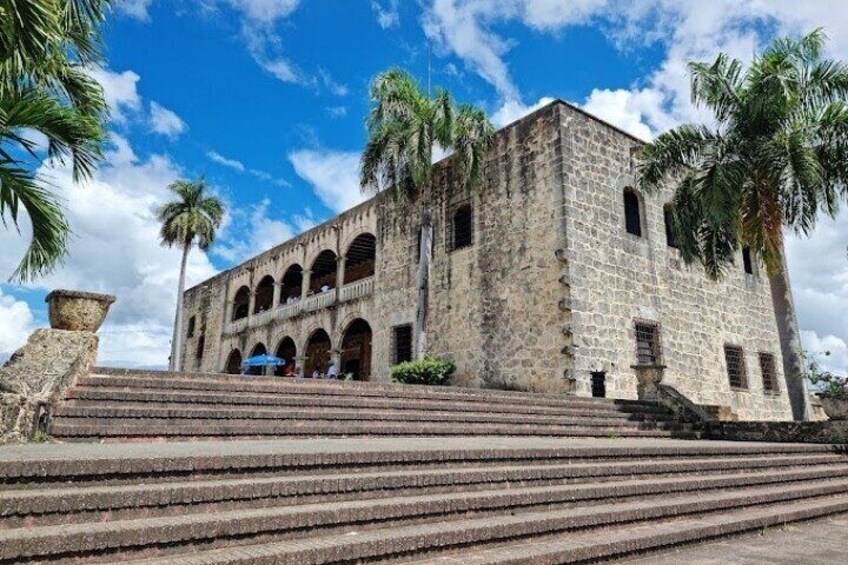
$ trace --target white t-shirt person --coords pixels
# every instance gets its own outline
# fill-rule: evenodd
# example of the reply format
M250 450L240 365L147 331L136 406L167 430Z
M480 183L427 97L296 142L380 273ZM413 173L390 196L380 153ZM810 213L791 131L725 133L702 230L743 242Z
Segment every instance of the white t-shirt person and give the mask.
M339 371L338 373L338 368L335 363L336 362L331 362L331 363L327 371L327 377L330 379L337 379L338 377Z

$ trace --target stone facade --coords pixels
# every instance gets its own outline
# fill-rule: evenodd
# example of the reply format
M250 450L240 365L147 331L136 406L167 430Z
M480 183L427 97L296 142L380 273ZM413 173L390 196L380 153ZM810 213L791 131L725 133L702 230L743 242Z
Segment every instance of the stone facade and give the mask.
M589 394L601 379L607 396L632 399L638 395L636 321L656 325L658 338L656 368L663 380L697 404L727 406L743 419L791 419L780 363L776 363L777 392L764 393L758 353L780 354L767 278L754 266L750 275L739 265L722 282L710 282L698 266L687 267L666 240L663 207L671 198L671 190L655 195L638 195L640 237L626 231L623 190L633 184L633 153L640 141L559 100L498 131L487 159L483 187L472 195L463 191L453 177L448 158L438 168L434 184L434 234L427 327L429 352L454 359L458 367L457 384ZM260 344L272 354L286 336L294 342L296 363L310 371L315 362L303 356L312 335L314 356L325 355L346 367L362 368L362 360L349 364L364 348L350 344L368 342L367 360L373 380L386 380L404 334L395 328L414 324L420 203L398 204L379 196L185 292L185 317L192 335L185 340L184 370L217 372L225 369L234 350L245 358ZM373 235L373 274L347 284L345 261L337 261L338 285L326 273L319 278L331 289L308 296L312 270L326 272L328 252L361 266L363 233ZM747 388L731 388L725 364L724 345L742 346L747 376ZM279 284L293 264L304 270L300 301L286 305L291 286ZM472 230L470 245L454 250L453 240L469 206ZM256 296L273 296L271 308L258 312ZM274 284L257 293L261 281L270 275ZM357 339L344 339L351 327L359 328ZM324 330L330 342L313 339ZM321 354L316 342L321 341L330 352ZM362 336L361 328L370 326L370 336ZM248 315L233 322L235 312Z

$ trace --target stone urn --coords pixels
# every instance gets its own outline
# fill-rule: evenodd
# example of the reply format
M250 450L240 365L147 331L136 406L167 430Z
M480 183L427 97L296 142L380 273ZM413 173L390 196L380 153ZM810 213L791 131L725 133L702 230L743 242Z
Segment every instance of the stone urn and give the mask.
M824 397L819 397L819 402L830 420L848 420L848 399L843 399Z
M105 318L112 303L116 300L115 296L111 295L69 290L52 290L45 299L48 305L49 319L52 328L61 330L95 332L99 329Z

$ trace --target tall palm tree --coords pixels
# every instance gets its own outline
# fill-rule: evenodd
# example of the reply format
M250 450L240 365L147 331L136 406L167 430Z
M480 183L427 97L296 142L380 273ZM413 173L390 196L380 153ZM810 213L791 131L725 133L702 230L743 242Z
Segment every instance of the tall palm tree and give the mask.
M102 61L100 28L111 0L0 0L0 220L19 228L19 210L23 207L32 225L32 240L12 278L26 281L51 270L66 254L69 229L59 202L49 183L36 177L33 171L40 160L36 143L22 131L38 131L48 140L47 155L54 162L71 161L74 181L89 178L102 155L101 147L106 138L105 128L108 112L102 89L84 70Z
M812 231L820 212L833 217L848 194L848 67L843 63L821 57L826 38L820 29L798 39L777 39L745 69L742 63L722 54L712 64L690 63L693 102L714 112L716 126L682 125L663 134L643 149L638 167L638 183L645 191L655 191L671 178L676 188L672 222L684 260L701 262L710 276L718 279L734 261L740 246L746 246L765 265L769 278L784 362L784 373L795 419L809 419L810 409L804 382L799 333L784 256L784 229L806 235Z
M209 195L207 185L202 177L194 181L178 180L167 187L176 195L177 199L163 204L156 212L162 224L160 232L162 244L170 247L179 246L182 250L182 256L178 287L178 293L169 370L179 371L181 367L181 355L183 294L185 289L185 274L188 255L195 242L202 251L208 249L214 241L217 229L220 227L224 213L223 203L216 197Z
M452 158L464 185L470 189L479 187L482 180L483 159L494 132L494 128L483 111L467 105L457 106L447 91L436 87L434 96L425 95L414 78L403 69L393 68L377 76L370 87L372 106L367 122L369 138L361 160L361 188L372 193L390 190L397 199L420 200L422 204L416 321L416 358L426 355L426 322L432 240L432 191L433 155L436 145L455 154Z

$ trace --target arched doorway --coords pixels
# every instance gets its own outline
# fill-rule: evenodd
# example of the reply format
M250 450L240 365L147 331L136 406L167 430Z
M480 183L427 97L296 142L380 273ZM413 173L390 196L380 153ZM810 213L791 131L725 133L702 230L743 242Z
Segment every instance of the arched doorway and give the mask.
M242 355L238 349L233 349L229 355L224 369L226 373L233 374L240 374L241 372Z
M375 236L369 233L365 233L356 237L348 248L345 257L344 279L343 284L348 284L374 275L375 269L376 240Z
M369 380L371 372L372 332L369 324L360 317L349 324L344 334L341 347L341 362L340 375L352 374L354 380Z
M292 371L296 369L295 360L297 352L295 343L291 337L287 336L281 340L277 347L275 355L285 361L285 365L280 367L276 367L274 374L278 376L282 376L286 375L293 376L296 374Z
M294 264L287 269L281 281L281 285L280 300L283 305L291 303L300 299L302 292L303 270L300 265Z
M250 289L246 286L242 286L236 293L233 301L232 322L247 317L249 312Z
M337 285L337 267L336 256L334 252L330 250L323 250L316 258L313 263L311 268L310 289L310 294L317 294L334 289Z
M267 274L259 283L256 288L255 292L254 309L253 313L256 314L271 309L273 306L274 284L275 282L273 277Z
M267 354L267 350L264 344L260 342L254 346L250 353L249 358L254 356ZM264 371L265 367L248 367L244 374L255 375L262 375Z
M322 329L318 329L312 333L307 342L305 353L306 355L304 376L311 377L314 371L325 374L329 366L331 355L331 343L329 335Z

